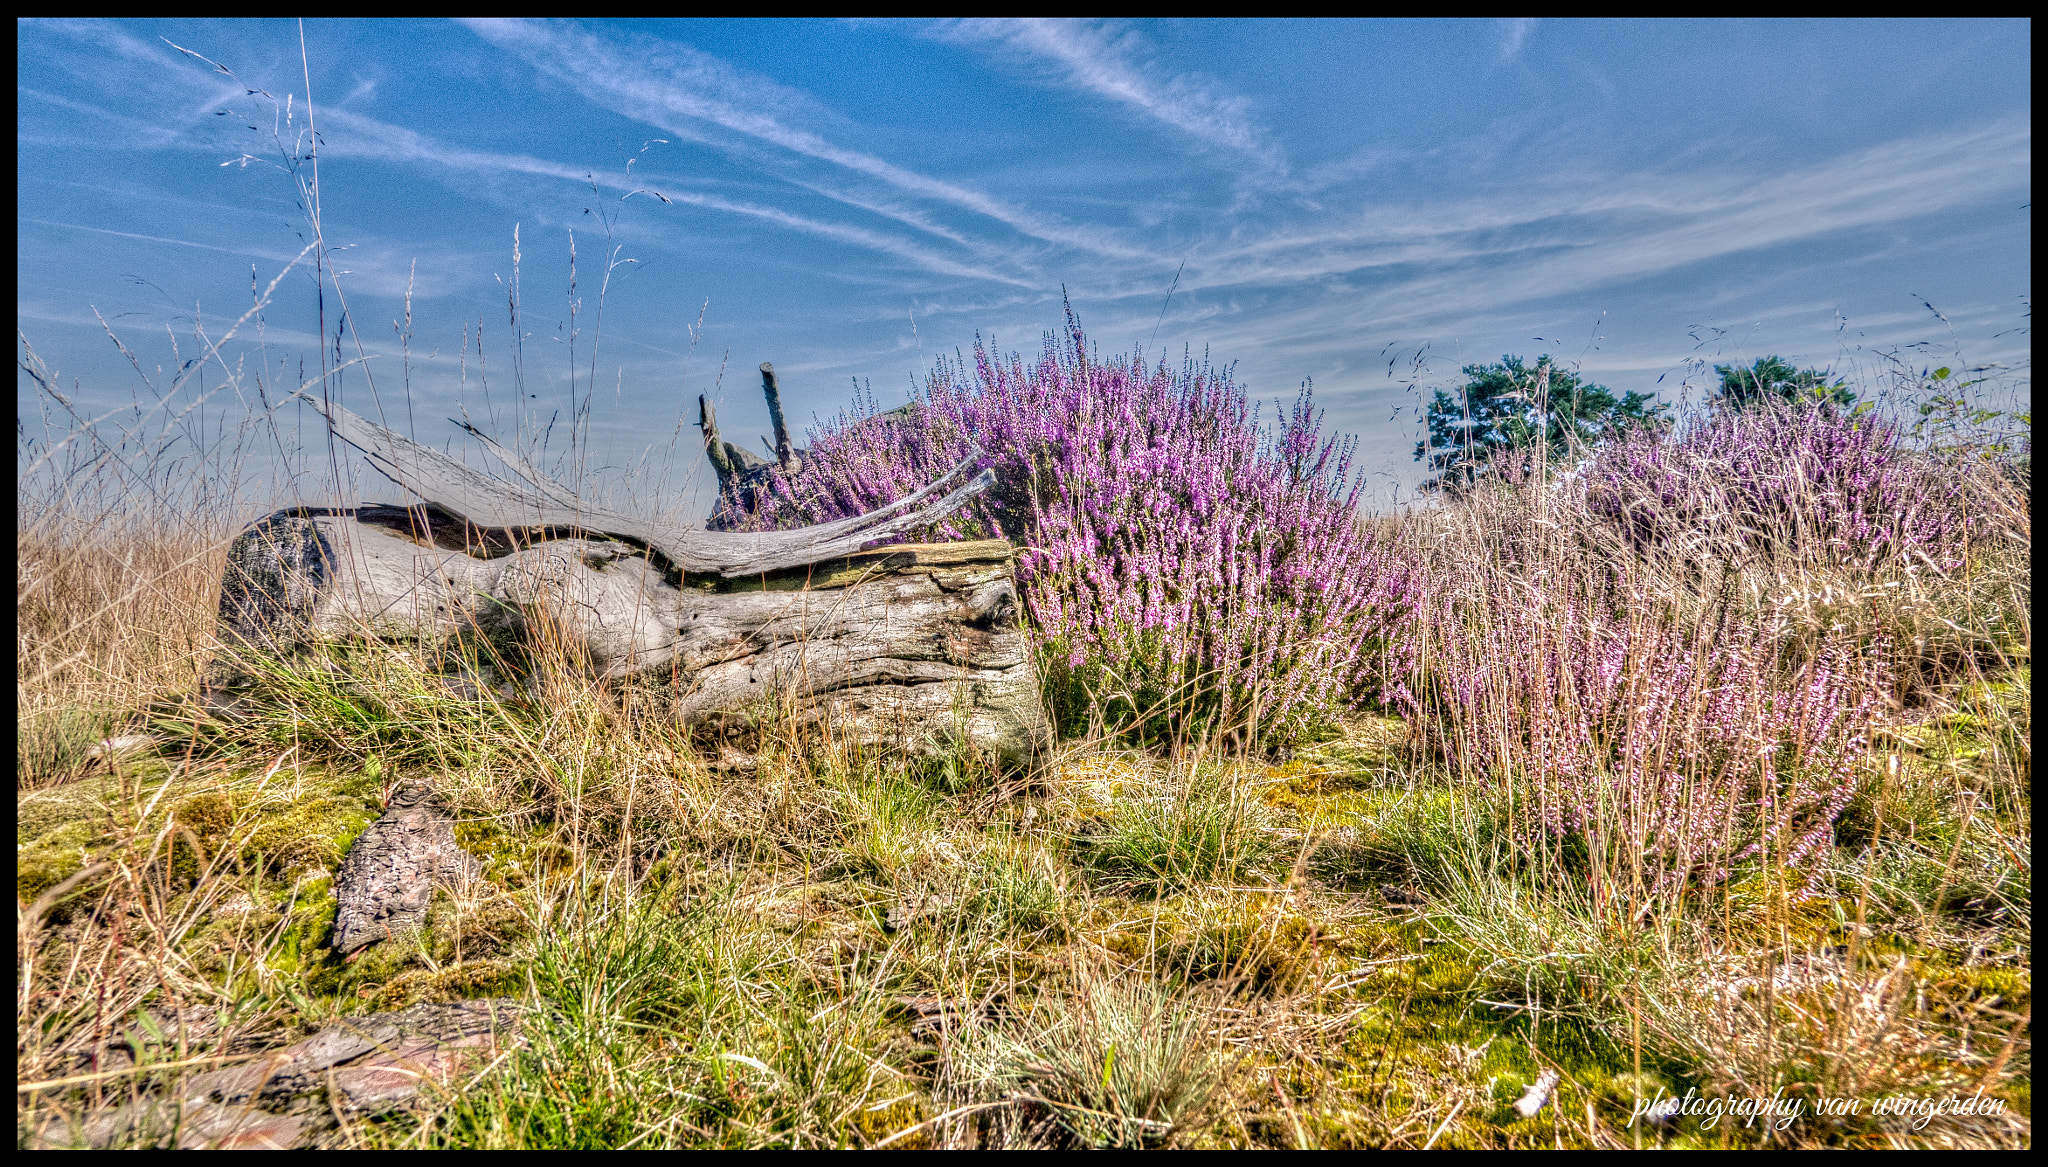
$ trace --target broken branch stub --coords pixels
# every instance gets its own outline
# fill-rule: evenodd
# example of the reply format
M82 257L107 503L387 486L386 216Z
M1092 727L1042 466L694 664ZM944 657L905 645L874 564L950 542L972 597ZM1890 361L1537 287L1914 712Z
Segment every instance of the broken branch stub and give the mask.
M774 436L774 449L778 465L786 474L793 475L801 472L802 466L801 456L805 451L795 450L792 446L783 414L779 386L772 363L764 362L760 365L764 394L769 410Z
M768 487L769 472L776 466L760 456L721 438L713 405L706 396L699 394L700 428L703 432L706 457L715 474L719 490L705 527L713 531L726 531L741 514L750 512L757 504L759 492Z
M729 530L743 516L756 510L763 492L774 489L773 477L779 473L785 483L801 473L808 452L792 445L784 417L779 384L772 363L764 362L760 367L764 395L774 436L772 442L764 438L773 460L768 460L720 437L714 407L704 395L699 396L700 418L707 458L716 474L719 492L706 528L715 531Z

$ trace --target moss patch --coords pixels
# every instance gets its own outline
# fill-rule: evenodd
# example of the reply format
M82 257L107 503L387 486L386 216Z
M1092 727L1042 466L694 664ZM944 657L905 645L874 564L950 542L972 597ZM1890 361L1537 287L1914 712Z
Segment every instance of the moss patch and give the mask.
M314 794L268 814L248 834L241 848L243 857L275 874L302 869L335 869L354 841L379 813L365 805L361 798Z

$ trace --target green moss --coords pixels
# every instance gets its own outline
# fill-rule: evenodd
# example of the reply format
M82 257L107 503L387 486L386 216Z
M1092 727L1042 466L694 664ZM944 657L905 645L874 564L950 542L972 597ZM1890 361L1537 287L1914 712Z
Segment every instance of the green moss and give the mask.
M39 895L74 875L93 860L92 846L102 838L91 822L72 821L51 828L31 845L17 847L17 896L23 904L33 903Z
M398 1010L419 1003L446 1002L481 997L522 995L527 987L523 966L509 961L495 960L471 960L435 969L413 969L392 977L368 995L369 1006L376 1011Z
M2021 1015L2031 1007L2031 969L2004 966L1968 965L1955 963L1945 955L1909 960L1908 968L1920 981L1920 990L1930 1002L1961 1019L1981 1015L1987 1010L1996 1010L2011 1016Z
M929 1117L915 1097L894 1100L879 1105L857 1109L851 1120L853 1128L866 1146L891 1137ZM891 1147L906 1150L931 1149L931 1139L924 1131L892 1142Z
M112 806L122 798L123 778L113 773L105 773L60 786L37 789L19 794L17 798L17 845L29 845L57 827L80 821L92 821L111 828L114 820Z
M1403 792L1370 780L1364 772L1351 770L1333 771L1296 762L1269 773L1272 779L1260 792L1261 801L1269 807L1293 814L1304 829L1321 830L1370 822L1398 800Z
M504 956L520 941L532 935L531 924L527 916L508 895L491 895L472 906L462 907L443 893L437 895L429 913L428 928L428 948L435 963L469 961Z
M457 844L483 861L482 878L501 888L514 889L525 887L537 873L563 871L571 856L545 826L515 827L500 821L459 821L453 826Z
M1576 1122L1560 1128L1549 1110L1524 1120L1512 1106L1546 1068L1558 1068L1564 1076L1552 1095L1551 1107L1569 1107L1576 1117L1590 1100L1610 1130L1624 1126L1637 1096L1653 1096L1658 1083L1684 1092L1683 1067L1665 1061L1653 1047L1643 1052L1643 1076L1634 1074L1635 1056L1624 1026L1618 1036L1610 1026L1549 1011L1533 1025L1529 1013L1482 1003L1472 986L1484 983L1484 968L1450 945L1442 945L1407 964L1390 966L1366 988L1372 1001L1343 1045L1334 1084L1338 1098L1379 1100L1381 1114L1319 1113L1317 1135L1326 1147L1383 1143L1390 1129L1412 1128L1423 1114L1431 1125L1443 1121L1443 1098L1475 1081L1488 1086L1482 1101L1461 1110L1435 1145L1479 1148L1552 1147L1560 1134L1570 1146Z
M401 937L371 945L344 959L331 949L332 916L327 920L327 931L321 938L305 976L305 983L313 994L338 999L352 1009L359 1002L373 998L390 981L410 969L422 967L417 937Z
M1316 965L1320 942L1326 938L1313 920L1297 910L1283 897L1257 894L1219 904L1198 904L1194 911L1181 913L1156 949L1158 966L1197 980L1226 980L1257 992L1285 992L1297 987Z
M227 791L213 790L194 795L177 802L173 808L173 816L176 822L190 830L210 850L227 836L236 824L238 809L236 802Z
M1282 769L1295 791L1305 793L1383 786L1400 777L1410 764L1410 728L1404 719L1382 714L1351 714L1335 724L1335 738L1303 749Z
M333 893L331 877L306 880L286 902L291 919L271 947L265 959L276 971L301 975L337 960L330 946L338 905Z
M243 857L277 874L305 868L333 870L376 815L358 798L330 795L314 795L289 805L283 810L265 814L259 824L247 836L241 849Z

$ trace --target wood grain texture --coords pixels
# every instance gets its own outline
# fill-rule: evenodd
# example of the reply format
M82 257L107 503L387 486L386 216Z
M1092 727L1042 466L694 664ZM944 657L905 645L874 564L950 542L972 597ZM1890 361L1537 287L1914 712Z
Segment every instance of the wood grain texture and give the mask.
M482 528L443 507L380 507L281 511L252 526L232 547L221 609L226 632L252 649L273 654L303 644L373 638L446 645L468 635L494 641L565 646L597 677L656 681L664 714L693 729L713 721L791 719L852 743L927 753L962 744L1022 761L1044 746L1047 729L1028 643L1019 623L1010 544L1003 541L886 547L743 577L677 571L648 549L573 527Z
M452 821L428 784L415 780L400 784L390 795L385 813L360 835L336 872L334 887L338 906L332 946L344 955L378 941L404 938L424 928L435 886L453 887L474 876L481 865L456 843Z
M790 531L740 533L689 528L681 524L633 518L580 499L572 489L550 478L473 427L466 427L490 452L527 483L523 486L491 477L337 405L302 393L299 397L325 416L334 435L358 449L373 468L431 505L485 528L573 528L595 532L651 550L679 570L736 576L779 571L858 551L869 543L938 522L994 483L993 473L986 470L932 502L979 459L978 451L922 490L868 514Z

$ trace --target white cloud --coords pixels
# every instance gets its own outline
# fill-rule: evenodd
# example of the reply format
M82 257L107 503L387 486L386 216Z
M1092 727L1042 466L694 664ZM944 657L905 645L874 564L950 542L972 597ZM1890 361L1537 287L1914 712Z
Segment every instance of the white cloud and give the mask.
M1027 19L973 19L936 27L934 35L950 41L998 46L1046 69L1057 83L1116 102L1213 146L1240 154L1279 176L1288 169L1279 150L1253 122L1248 99L1226 92L1215 82L1190 74L1171 75L1162 81L1153 80L1161 71L1150 48L1138 33L1108 23L1035 18Z
M1502 22L1501 37L1500 62L1505 63L1511 62L1519 56L1538 23L1537 18L1511 18Z
M93 48L112 51L127 59L150 64L168 64L173 62L174 51L160 41L145 41L130 34L111 21L96 19L47 18L34 18L21 21L23 26L59 32Z
M1000 222L1023 234L1109 256L1139 258L1147 253L1124 244L1105 230L1071 225L968 187L924 175L868 154L838 146L814 132L786 124L784 111L795 105L786 86L748 75L683 44L637 39L628 44L567 26L516 21L466 21L482 38L573 86L590 101L671 133L711 142L699 123L708 124L884 182L908 194L954 206Z
M1291 229L1195 246L1183 290L1283 287L1363 273L1386 272L1368 302L1388 322L1418 321L1643 279L1714 258L1937 214L2024 187L2029 178L2030 136L2025 124L2004 122L1965 131L1899 139L1786 174L1673 173L1626 176L1579 175L1576 184L1534 196L1525 191L1465 199L1449 206L1377 207L1367 204Z
M250 247L225 247L212 244L61 222L36 218L20 218L18 222L143 241L201 249L270 260L274 262L289 262L293 257L276 251Z
M355 156L395 162L428 163L466 172L488 174L513 173L567 181L582 187L589 179L591 171L528 156L465 149L435 140L408 129L355 114L331 109L325 116L328 155ZM1037 286L1031 282L947 257L899 238L845 224L825 222L778 208L665 185L660 193L672 201L740 215L890 255L938 273L1023 286ZM616 188L647 185L649 176L617 173L596 176Z

